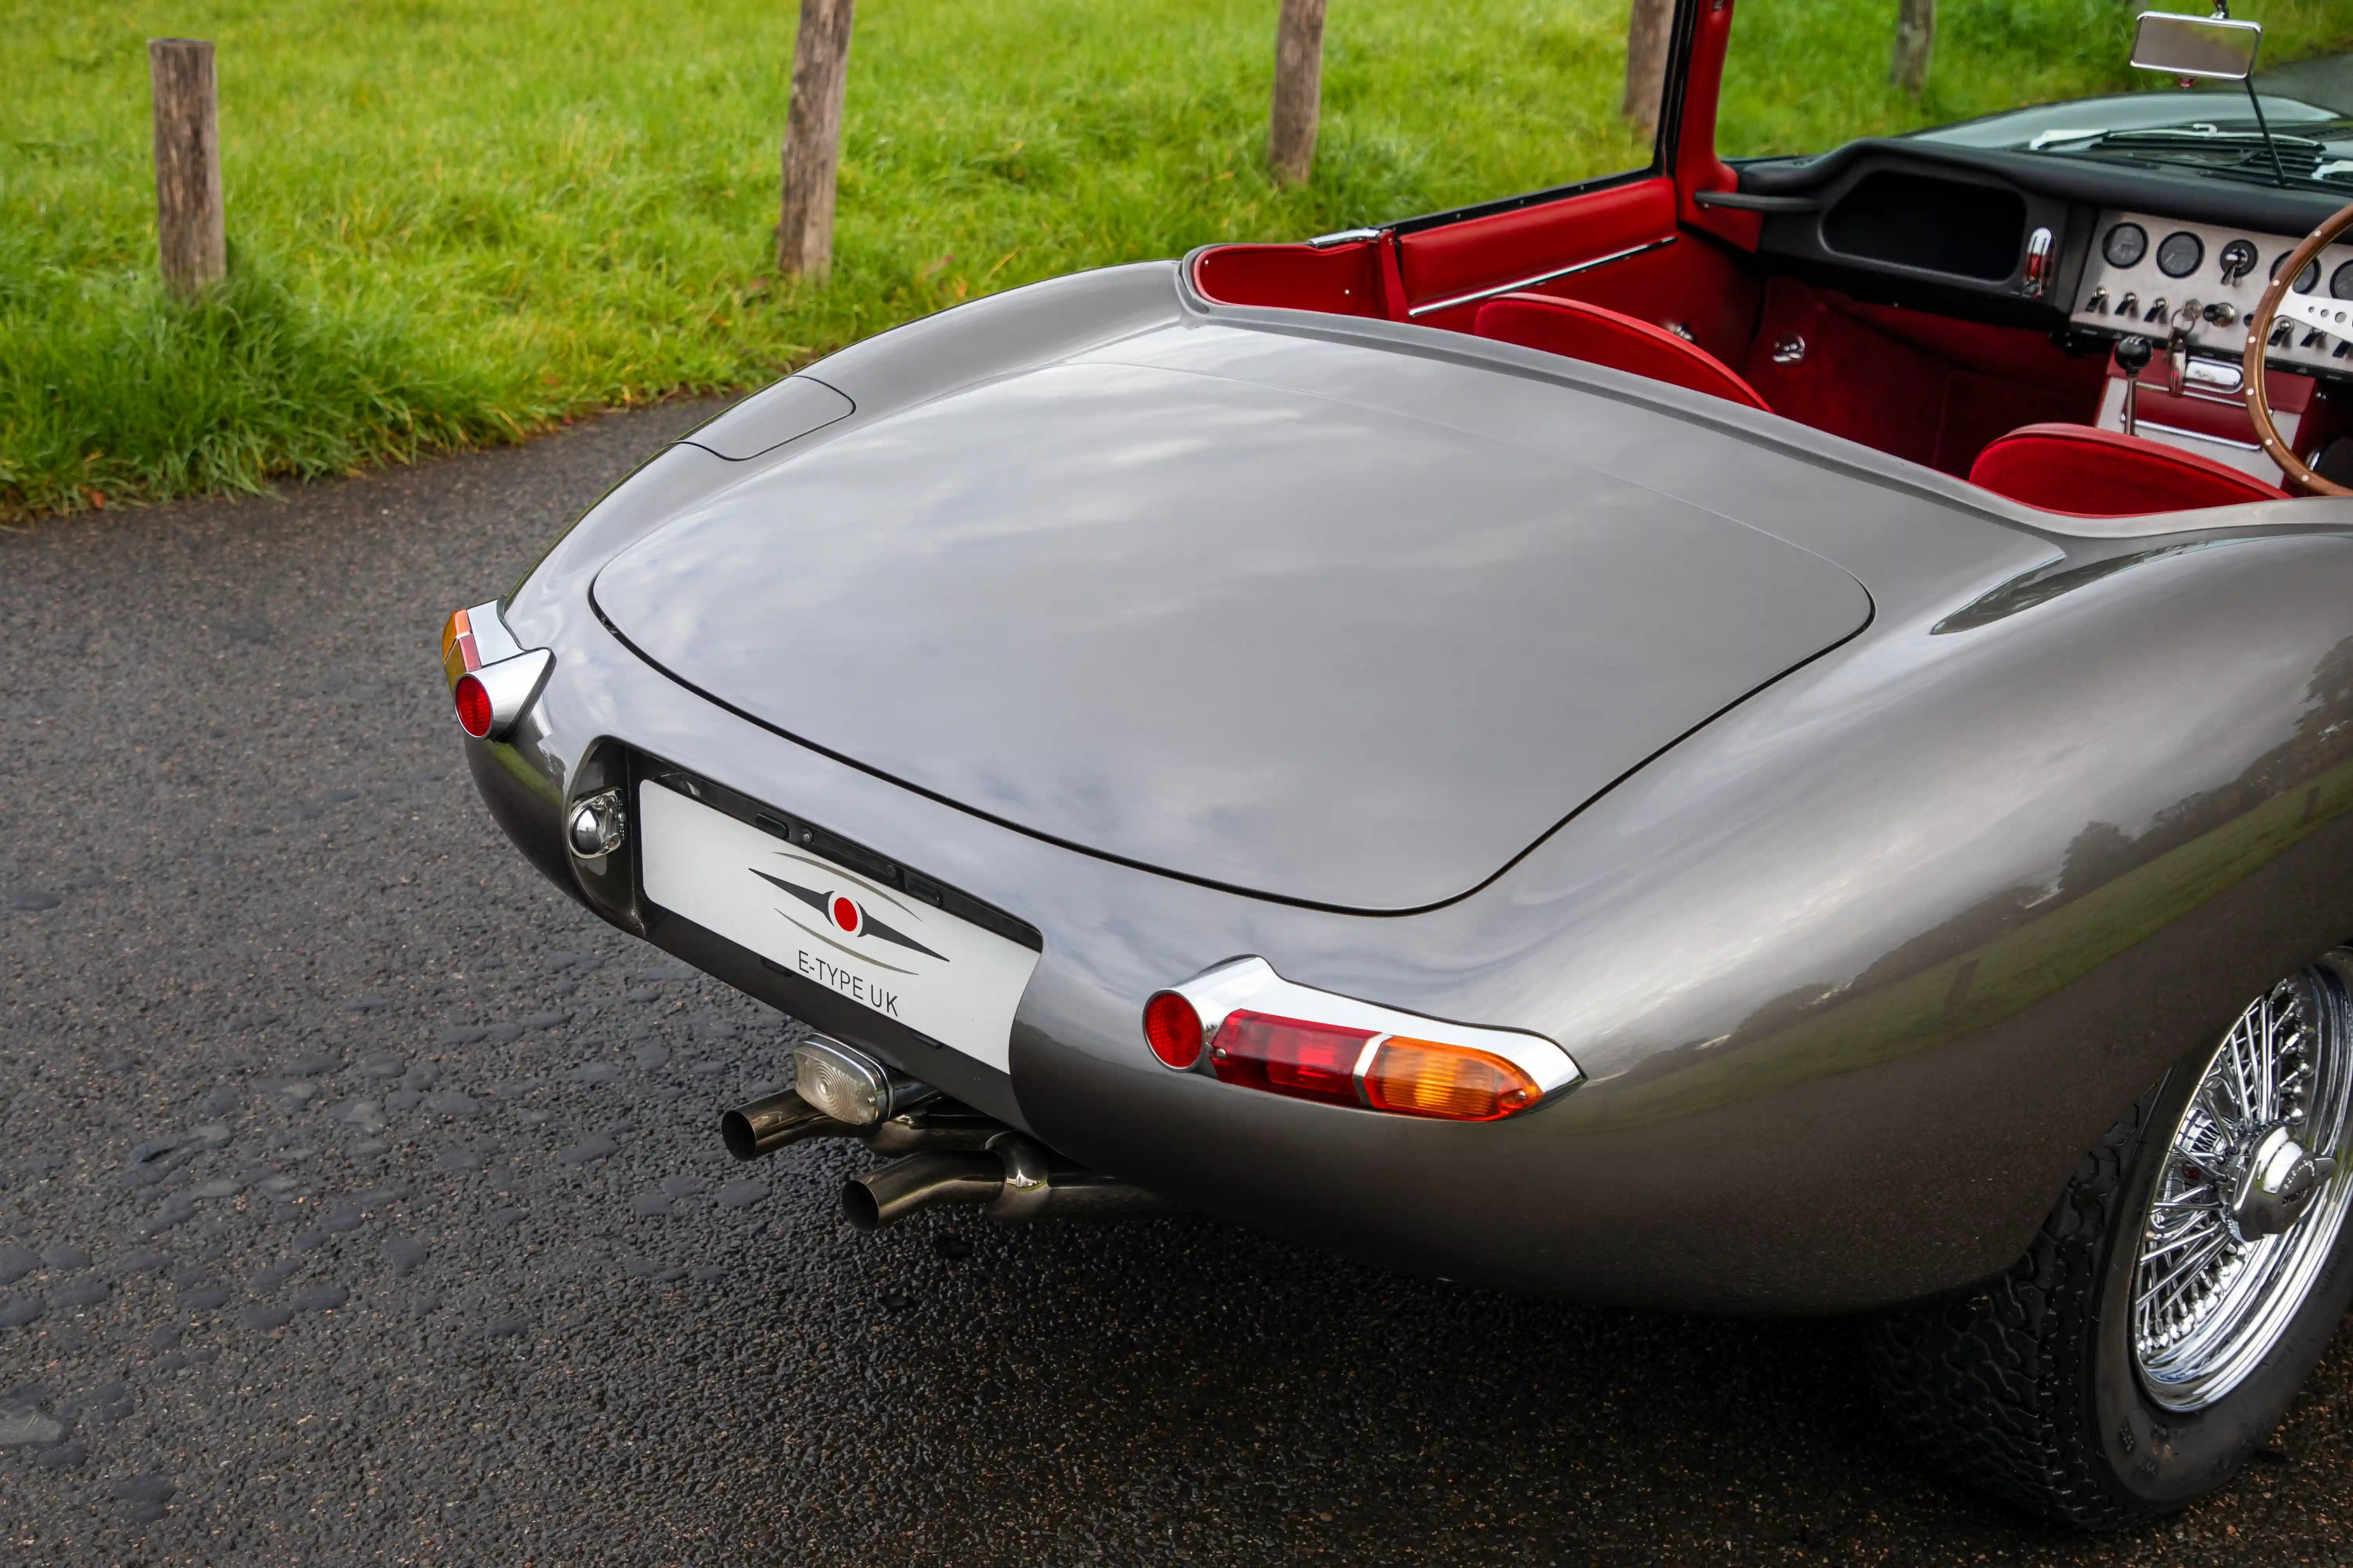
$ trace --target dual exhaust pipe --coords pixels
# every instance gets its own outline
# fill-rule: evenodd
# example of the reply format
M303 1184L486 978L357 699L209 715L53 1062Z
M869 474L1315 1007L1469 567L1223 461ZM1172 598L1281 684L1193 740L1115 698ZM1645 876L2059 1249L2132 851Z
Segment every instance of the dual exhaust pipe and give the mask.
M855 1229L871 1231L891 1226L925 1208L947 1205L978 1206L989 1218L1014 1224L1050 1218L1116 1218L1166 1211L1170 1206L1156 1194L1112 1176L1079 1169L1054 1170L1045 1148L1023 1134L1010 1130L997 1133L978 1152L937 1152L913 1154L845 1182L840 1193L841 1214Z
M977 1206L991 1218L1012 1224L1048 1218L1109 1218L1166 1211L1170 1205L1155 1194L1111 1176L1060 1163L1035 1139L945 1099L936 1091L830 1039L813 1037L794 1050L795 1088L731 1109L721 1117L721 1139L737 1160L755 1159L809 1138L856 1137L879 1152L902 1157L843 1183L840 1213L861 1232L884 1228L929 1207Z

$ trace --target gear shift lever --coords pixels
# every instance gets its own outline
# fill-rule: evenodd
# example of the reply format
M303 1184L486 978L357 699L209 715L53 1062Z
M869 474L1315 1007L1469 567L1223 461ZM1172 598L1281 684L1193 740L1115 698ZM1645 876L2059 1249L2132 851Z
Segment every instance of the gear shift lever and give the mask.
M2116 343L2114 356L2116 364L2125 374L2121 419L2123 432L2128 436L2136 434L2137 386L2140 372L2151 362L2155 347L2148 338L2136 334L2125 337Z

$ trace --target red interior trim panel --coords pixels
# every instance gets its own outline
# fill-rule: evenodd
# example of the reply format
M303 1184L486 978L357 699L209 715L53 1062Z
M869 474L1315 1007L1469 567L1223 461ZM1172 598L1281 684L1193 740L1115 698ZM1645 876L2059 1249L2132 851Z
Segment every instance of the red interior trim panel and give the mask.
M1194 284L1211 300L1386 319L1506 341L1725 396L1951 475L1970 476L1988 451L2024 426L2069 426L2097 433L2110 368L2105 354L2066 347L2048 331L1853 299L1758 247L1757 213L1695 204L1695 193L1738 190L1740 177L1715 152L1717 106L1734 0L1691 0L1679 60L1683 83L1661 151L1667 170L1457 216L1443 215L1332 245L1229 245L1204 250L1194 262ZM2080 504L2033 503L2089 515L2109 507L2052 477L2072 462L2113 478L2126 510L2159 511L2202 504L2198 495L2256 495L2199 467L2052 438L2004 450L1987 470ZM2202 437L2247 447L2253 434L2242 408L2198 394L2172 395L2145 380L2139 411L2156 439ZM2305 418L2294 439L2309 455L2353 435L2353 396L2316 395L2307 379L2277 376L2274 406ZM1900 231L1905 220L1895 211L1880 218ZM1974 174L1963 185L2002 184Z
M1716 155L1715 136L1718 100L1733 17L1733 0L1697 0L1704 7L1695 22L1681 103L1673 170L1679 197L1678 218L1685 226L1708 232L1746 250L1756 250L1762 229L1762 216L1754 213L1699 206L1693 198L1697 192L1735 190L1738 184L1737 174Z
M1980 449L1999 436L2024 425L2046 421L2094 422L2105 377L2104 361L2094 356L2071 357L2038 332L1863 304L1788 278L1777 278L1767 286L1762 320L1741 372L1777 413L1822 430L1957 475L1966 475Z
M2017 429L1986 447L1968 474L1972 482L2016 500L2049 510L2076 516L2124 516L2287 499L2286 492L2212 458L2138 437L2073 424L2042 424Z
M1193 268L1193 284L1204 297L1221 303L1304 310L1326 313L1379 318L1388 314L1383 306L1377 242L1358 240L1322 248L1303 244L1231 244L1212 247L1199 254Z
M1477 308L1476 335L1606 365L1769 412L1769 407L1746 383L1715 356L1674 331L1591 303L1518 292L1490 300Z
M1674 186L1668 179L1653 178L1402 236L1397 240L1407 298L1414 309L1480 290L1536 279L1543 273L1674 236ZM1476 303L1416 317L1425 324L1469 331Z

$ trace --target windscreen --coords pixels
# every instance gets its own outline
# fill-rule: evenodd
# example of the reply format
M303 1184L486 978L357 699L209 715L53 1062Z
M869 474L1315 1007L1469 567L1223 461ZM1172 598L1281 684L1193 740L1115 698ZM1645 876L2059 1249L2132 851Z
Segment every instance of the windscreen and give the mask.
M2137 5L2108 0L1737 0L1716 126L1718 153L1732 159L1823 153L1859 138L1920 133L1961 144L2137 163L2227 178L2277 179L2244 84L2225 82L2181 83L2129 66ZM2353 159L2335 169L2353 100L2353 10L2341 0L2236 0L2230 16L2263 26L2254 80L2272 130L2290 138L2289 176L2353 194ZM2158 5L2203 17L2210 6Z

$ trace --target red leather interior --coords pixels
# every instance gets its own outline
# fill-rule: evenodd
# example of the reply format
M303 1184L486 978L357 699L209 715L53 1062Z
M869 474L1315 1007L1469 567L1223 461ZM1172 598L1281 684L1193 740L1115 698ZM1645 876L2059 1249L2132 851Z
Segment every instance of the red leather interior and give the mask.
M2043 332L1857 300L1788 276L1767 276L1752 258L1760 223L1756 214L1694 204L1694 193L1736 187L1736 175L1715 153L1715 101L1731 20L1731 0L1715 0L1696 10L1677 142L1662 149L1661 173L1453 222L1338 245L1229 245L1208 248L1194 260L1193 282L1209 300L1405 321L1507 341L1656 377L1774 413L2055 510L2109 516L2272 498L2283 493L2227 466L2147 440L2126 444L2095 429L2109 366L2100 354L2069 354ZM1665 239L1671 242L1512 294L1412 315L1413 309ZM2296 444L2308 452L2353 433L2353 397L2314 396ZM2201 431L2242 410L2144 394L2149 418ZM2282 377L2278 407L2311 393L2300 378ZM2244 439L2236 426L2207 432Z
M1715 356L1729 364L1744 360L1754 334L1762 289L1730 251L1703 235L1674 231L1665 181L1647 181L1562 198L1543 206L1478 218L1397 240L1355 241L1321 249L1303 245L1226 245L1208 248L1194 261L1194 286L1212 300L1397 320L1472 332L1477 302L1410 319L1408 304L1485 288L1672 235L1672 243L1538 287L1535 291L1590 301L1655 324L1680 323Z
M1609 366L1769 412L1767 405L1746 382L1704 349L1676 334L1633 317L1590 303L1528 293L1513 293L1486 301L1477 309L1474 335Z
M2127 516L2287 498L2285 492L2219 461L2141 437L2075 424L2038 424L2012 431L1984 448L1968 470L1970 481L2010 499L2048 510L2080 516Z
M1730 251L1704 236L1683 233L1671 245L1538 287L1533 293L1585 300L1660 326L1673 322L1686 329L1702 347L1730 367L1745 361L1756 331L1763 289Z
M1549 269L1595 258L1675 235L1675 191L1672 180L1653 178L1603 188L1560 200L1402 235L1397 242L1408 300L1416 306L1534 276ZM1469 331L1475 305L1415 318L1426 325ZM1641 258L1630 258L1596 270L1608 271Z
M2031 422L2095 422L2105 383L2105 362L2097 356L2071 357L2039 332L1859 302L1787 277L1771 279L1754 339L1744 359L1732 362L1777 414L1955 475L1966 475L1979 450L2000 435Z
M2170 368L2161 352L2140 374L2137 405L2137 418L2148 424L2245 444L2257 442L2257 435L2242 394L2202 388L2192 383L2179 395L2169 390ZM2315 379L2274 368L2265 375L2267 402L2276 416L2306 416L2314 403ZM2110 362L2107 377L2112 385L2121 386L2123 373ZM2295 442L2301 448L2306 437L2299 426Z

